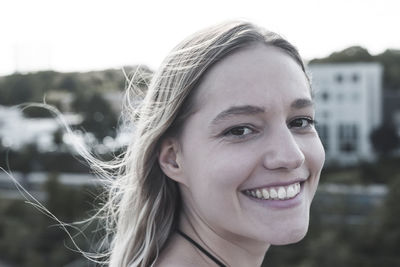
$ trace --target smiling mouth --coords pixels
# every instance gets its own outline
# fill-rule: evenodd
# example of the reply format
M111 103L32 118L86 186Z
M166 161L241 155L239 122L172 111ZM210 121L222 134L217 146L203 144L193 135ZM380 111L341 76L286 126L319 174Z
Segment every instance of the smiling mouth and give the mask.
M258 199L265 200L286 200L294 198L300 193L301 189L301 187L300 182L295 182L295 183L288 185L284 186L268 187L253 189L249 189L242 192L248 196Z

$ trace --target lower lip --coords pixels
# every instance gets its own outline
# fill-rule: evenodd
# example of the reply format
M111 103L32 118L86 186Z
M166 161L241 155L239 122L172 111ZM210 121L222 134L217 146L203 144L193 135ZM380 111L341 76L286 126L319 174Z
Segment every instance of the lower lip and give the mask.
M283 200L273 200L271 199L265 200L252 197L245 194L244 195L251 200L260 204L267 207L278 209L284 209L293 208L300 205L302 203L304 187L304 181L301 185L299 194L297 194L294 198Z

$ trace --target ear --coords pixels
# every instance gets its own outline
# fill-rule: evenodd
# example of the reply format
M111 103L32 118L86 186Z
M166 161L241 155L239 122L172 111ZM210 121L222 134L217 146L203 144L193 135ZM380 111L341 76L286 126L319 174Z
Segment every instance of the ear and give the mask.
M178 142L175 138L169 137L162 140L158 157L158 161L161 168L165 175L179 183L184 183L182 167L179 160L181 155L180 147Z

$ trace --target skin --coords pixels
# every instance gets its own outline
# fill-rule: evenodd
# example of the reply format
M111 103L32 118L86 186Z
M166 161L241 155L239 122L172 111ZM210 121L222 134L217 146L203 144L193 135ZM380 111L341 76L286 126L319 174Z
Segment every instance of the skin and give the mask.
M266 252L270 245L283 245L297 242L303 238L308 229L310 205L316 191L325 157L322 145L312 122L315 115L308 82L299 65L289 56L278 48L258 44L238 51L227 57L210 69L200 84L195 96L196 111L186 122L179 138L168 138L162 142L159 160L161 167L168 177L178 182L182 193L183 207L181 214L180 229L182 230L228 266L260 266ZM158 266L214 266L216 265L179 235L175 234L161 255ZM278 200L257 200L245 194L245 190L292 183L299 180L305 181L301 183L301 191L294 204L280 206L274 205Z

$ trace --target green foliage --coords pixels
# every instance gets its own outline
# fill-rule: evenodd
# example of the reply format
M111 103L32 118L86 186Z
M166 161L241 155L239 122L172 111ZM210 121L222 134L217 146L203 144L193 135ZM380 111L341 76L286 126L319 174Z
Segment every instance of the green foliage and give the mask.
M80 87L82 87L82 86L76 77L75 78L73 74L67 74L62 78L60 83L59 86L60 89L65 90L71 92L77 92Z
M54 132L53 137L53 141L56 146L59 147L63 145L63 131L59 129L58 129Z
M47 183L45 185L45 191L48 195L47 194L46 206L55 216L63 221L72 221L73 219L85 217L84 211L88 211L92 208L89 203L88 195L84 193L85 188L82 188L82 190L77 190L72 187L66 187L59 183L57 174L54 173L49 175ZM79 204L80 208L76 209Z
M50 118L54 117L52 115L47 109L35 107L27 107L22 110L24 117L31 118Z
M375 151L382 157L387 157L391 155L391 152L395 151L399 146L400 144L400 139L398 135L397 136L397 131L395 127L393 125L383 124L382 126L373 130L370 136L371 142L373 146Z
M398 248L400 248L400 204L400 174L398 174L396 179L393 180L389 185L389 193L384 205L384 208L382 212L382 224L380 229L382 233L379 235L380 243L387 256L391 258L395 258L398 257ZM400 260L397 261L400 262Z
M34 99L34 93L30 88L34 82L31 75L27 75L15 74L2 79L0 85L0 89L2 97L0 99L0 105L13 105L29 101L29 100Z
M6 169L26 173L33 171L60 172L79 173L90 173L90 168L83 158L73 154L67 150L56 151L52 152L40 153L37 150L36 145L30 144L17 151L9 150L0 147L0 166ZM122 148L118 151L106 154L99 154L98 156L105 160L111 160L115 155L119 155L125 151L125 148ZM58 136L59 140L57 141L61 141L61 136ZM56 136L58 135L56 131Z
M333 52L332 54L325 58L312 60L310 63L332 63L353 62L369 62L373 61L373 58L368 51L368 50L362 47L358 46L354 46L345 49L339 52Z
M51 71L46 71L24 74L16 73L8 76L0 77L0 105L7 105L5 106L15 105L27 102L43 102L44 97L49 93L53 91L59 91L68 92L73 94L78 93L88 93L92 94L96 92L100 93L114 91L121 91L125 89L126 78L121 70L116 70L110 69L103 71L98 71L83 73L62 73ZM147 67L140 67L139 72L147 75L142 77L150 77L152 73ZM136 70L137 67L133 67L126 70Z
M383 53L376 56L375 55L375 60L383 65L384 69L383 78L384 83L384 87L388 89L399 89L400 87L400 50L397 50L389 49L384 52Z
M31 143L24 146L18 151L8 150L4 148L0 147L0 166L6 169L27 173L34 171L63 172L84 172L88 173L90 169L81 157L72 155L70 151L62 152L53 152L39 153L36 143Z
M21 157L14 163L18 165L18 169L22 171L24 173L26 173L37 170L38 161L38 156L39 154L37 146L35 143L31 143L26 145L20 150L20 153Z
M59 74L55 72L51 71L46 71L42 72L25 74L20 74L18 73L3 77L0 81L0 95L2 96L0 99L0 105L14 105L27 102L42 102L45 93L54 88L55 80Z
M361 182L366 184L373 183L379 183L381 184L386 182L384 178L386 177L383 174L381 169L379 168L378 164L374 164L367 162L362 162L359 166L359 177L363 179L362 180Z
M362 162L356 166L348 167L330 166L329 168L325 168L322 172L320 182L323 183L330 183L349 184L347 185L356 184L390 184L397 176L400 172L400 166L399 164L400 158L394 156L392 157L387 157L381 158L375 162Z
M76 249L65 231L58 226L56 221L44 215L38 210L31 205L22 200L9 200L0 198L0 247L0 259L22 267L63 266L77 260L83 260L83 257L80 253L74 251ZM45 206L60 219L66 222L72 222L87 218L89 213L92 213L94 198L101 191L92 187L86 187L78 188L65 186L59 183L56 174L52 174L45 186L48 196ZM101 230L98 237L93 234L96 226L96 222L92 222L84 232L80 233L68 226L68 230L74 236L74 240L82 250L87 251L94 247L101 235ZM81 266L90 266L86 259Z
M93 93L95 94L87 95L88 94L77 95L72 105L76 112L80 112L83 116L83 121L81 125L85 131L92 132L100 140L107 136L115 137L116 133L117 123L118 121L117 116L111 108L108 102L98 93Z
M358 168L347 168L339 169L341 168L337 168L332 170L327 169L322 172L321 177L320 179L321 183L332 183L351 184L355 184L362 183L362 178L360 174L360 169Z

